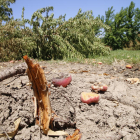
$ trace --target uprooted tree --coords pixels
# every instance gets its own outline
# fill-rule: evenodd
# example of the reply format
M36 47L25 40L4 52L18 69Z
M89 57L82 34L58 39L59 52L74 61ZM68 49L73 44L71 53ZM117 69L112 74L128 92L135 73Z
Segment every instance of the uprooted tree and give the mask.
M46 60L51 59L75 58L83 58L96 55L106 55L110 53L110 49L106 47L102 44L100 40L97 36L99 33L101 28L109 29L109 27L101 22L98 18L94 18L91 11L84 12L80 9L75 17L71 18L67 21L65 21L65 15L55 19L53 14L49 15L49 12L53 10L53 7L48 7L40 9L34 12L30 20L24 18L24 7L22 13L22 18L14 20L12 17L5 25L0 24L0 51L1 49L0 56L0 60L3 61L11 59L21 59L23 55L27 54L32 57ZM26 23L31 24L32 28L25 26ZM42 15L46 12L46 16Z
M77 15L73 18L71 18L67 21L65 21L65 14L64 16L60 16L57 20L52 17L55 15L51 14L52 15L48 16L48 12L54 8L52 7L46 7L35 12L32 17L31 19L31 23L33 26L34 35L33 38L36 43L36 48L34 51L34 55L35 53L37 57L44 59L50 59L65 58L82 57L86 57L96 55L104 55L109 54L110 51L109 48L105 48L103 44L102 45L100 41L95 35L100 28L105 28L106 30L110 28L109 27L103 24L97 17L95 20L92 14L92 11L90 11L82 13L81 9L79 10ZM46 12L46 17L43 17L41 13ZM42 21L42 25L41 23L40 21Z

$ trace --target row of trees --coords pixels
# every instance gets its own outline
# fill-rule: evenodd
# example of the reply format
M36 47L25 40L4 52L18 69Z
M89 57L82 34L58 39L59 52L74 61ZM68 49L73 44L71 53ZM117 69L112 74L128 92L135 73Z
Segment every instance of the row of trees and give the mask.
M53 7L48 7L40 9L33 13L31 19L24 19L24 6L22 12L22 18L14 20L14 19L9 17L12 13L12 9L8 8L16 0L2 0L0 3L1 4L0 11L0 60L5 61L11 59L21 59L23 55L27 54L32 57L46 60L51 59L75 58L79 58L94 57L94 55L110 55L110 47L105 47L104 43L110 46L114 49L119 49L128 46L131 40L136 47L136 38L138 34L139 28L139 9L134 9L134 3L132 2L128 8L124 9L122 8L121 12L115 15L112 6L105 14L107 15L104 17L100 17L94 18L92 11L83 12L80 8L75 18L70 18L67 22L65 19L65 15L55 19L53 14L49 15L49 11L53 11ZM100 30L103 28L105 31L105 35L102 40L99 38L100 34ZM26 23L31 24L32 28L25 26ZM133 12L133 16L128 14ZM43 16L43 13L46 13L46 16ZM7 22L3 25L3 21ZM133 18L128 18L128 15L131 17ZM130 13L126 12L130 11Z
M46 60L51 59L75 58L79 58L92 57L95 55L108 55L110 52L110 48L104 47L104 44L100 40L100 39L95 36L99 34L100 28L105 28L107 31L110 27L104 24L99 18L94 18L92 11L82 12L81 8L75 17L71 18L67 21L65 21L65 16L59 16L59 18L55 19L53 14L49 15L49 11L53 11L53 7L48 7L40 9L33 13L31 19L24 19L24 6L22 12L22 18L19 20L11 18L10 20L7 19L5 25L2 25L2 20L5 20L5 18L1 17L0 34L0 57L1 61L12 59L21 59L23 55L27 54L32 57ZM32 27L31 29L24 24L29 23ZM16 1L9 0L9 4ZM46 16L43 16L43 13L46 13ZM6 12L8 10L2 9ZM5 6L3 3L3 7Z
M121 8L120 12L116 14L114 14L114 10L113 7L107 9L109 10L105 12L105 16L98 17L105 23L105 24L110 26L112 28L109 30L105 30L105 36L103 39L104 43L112 48L113 50L116 49L130 48L131 47L134 49L140 49L140 14L140 10L139 8L135 8L135 6L134 2L131 2L129 6L130 7L125 8Z

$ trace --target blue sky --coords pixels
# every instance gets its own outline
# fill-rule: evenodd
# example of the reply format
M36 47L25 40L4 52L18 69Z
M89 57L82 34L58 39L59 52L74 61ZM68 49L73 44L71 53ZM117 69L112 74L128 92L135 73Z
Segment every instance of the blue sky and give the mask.
M17 0L16 3L10 5L12 6L9 6L13 9L13 13L14 19L18 19L21 18L22 13L22 9L23 7L25 8L24 17L26 19L31 19L32 14L37 10L45 7L52 6L54 7L54 11L52 13L54 13L54 18L58 18L61 14L62 15L66 14L66 20L68 20L70 18L75 16L80 8L82 9L82 12L92 10L93 12L94 17L97 17L99 15L105 15L105 11L107 11L109 7L113 6L116 13L120 11L122 6L123 7L125 8L128 7L130 4L131 0ZM135 8L139 8L140 10L140 0L133 0L133 1L135 4ZM49 13L51 14L51 12Z

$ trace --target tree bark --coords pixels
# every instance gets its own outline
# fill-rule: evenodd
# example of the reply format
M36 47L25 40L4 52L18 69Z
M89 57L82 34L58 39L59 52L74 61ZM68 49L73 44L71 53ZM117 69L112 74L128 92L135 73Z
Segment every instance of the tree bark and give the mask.
M49 129L51 117L52 117L51 113L52 113L49 97L49 92L48 90L46 78L43 70L39 65L40 64L33 64L33 62L27 57L29 56L25 56L23 57L28 66L27 73L30 81L31 81L34 92L34 96L36 97L37 105L36 104L37 108L37 112L36 110L38 116L40 117L36 118L36 122L40 121L39 122L40 126L43 131L44 134L47 134Z

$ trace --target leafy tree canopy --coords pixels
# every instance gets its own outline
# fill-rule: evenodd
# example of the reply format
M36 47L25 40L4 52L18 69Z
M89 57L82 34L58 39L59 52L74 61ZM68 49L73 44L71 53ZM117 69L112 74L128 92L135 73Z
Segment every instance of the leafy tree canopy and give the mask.
M0 58L2 61L10 59L20 59L23 55L27 54L32 57L46 60L51 59L75 58L95 57L93 56L97 55L106 55L110 54L110 49L104 46L104 45L97 36L100 32L100 28L104 28L105 30L109 30L109 26L104 24L99 18L94 18L92 11L83 12L80 8L75 18L70 18L67 22L64 17L67 15L62 16L62 15L58 18L54 18L54 14L49 15L49 11L53 11L53 7L48 7L42 8L33 13L31 19L24 19L24 12L25 8L23 6L22 13L22 18L19 20L15 20L11 19L7 21L5 25L1 25L0 28L1 32L0 33ZM33 27L30 29L24 25L28 23ZM46 16L41 15L46 12Z
M52 59L74 57L86 57L96 55L105 55L110 53L109 48L105 48L103 44L101 44L99 40L95 37L95 33L97 33L97 29L102 28L109 29L109 27L101 22L102 21L97 18L95 20L92 14L92 11L89 11L82 13L81 9L80 9L75 17L70 19L67 21L65 21L65 15L61 16L57 19L53 19L54 14L48 15L48 11L53 10L53 7L47 7L36 11L32 16L31 21L32 26L33 24L33 33L34 33L33 37L33 41L35 41L37 45L37 47L34 53L38 57L42 58L43 59ZM44 18L42 15L43 12L46 12L46 16Z
M108 11L105 12L105 17L101 17L102 21L106 24L110 26L111 28L110 30L106 30L106 33L104 39L105 44L110 46L114 49L122 49L125 47L130 47L130 43L132 42L134 48L138 46L137 43L138 39L139 41L140 39L138 35L139 30L140 32L140 9L138 8L135 9L135 5L134 2L131 2L129 6L130 7L125 8L121 8L120 12L116 14L114 14L114 12L113 7L109 8Z
M0 0L0 21L4 20L5 21L9 20L10 19L10 15L14 14L12 12L12 8L9 8L10 4L15 3L16 0Z

